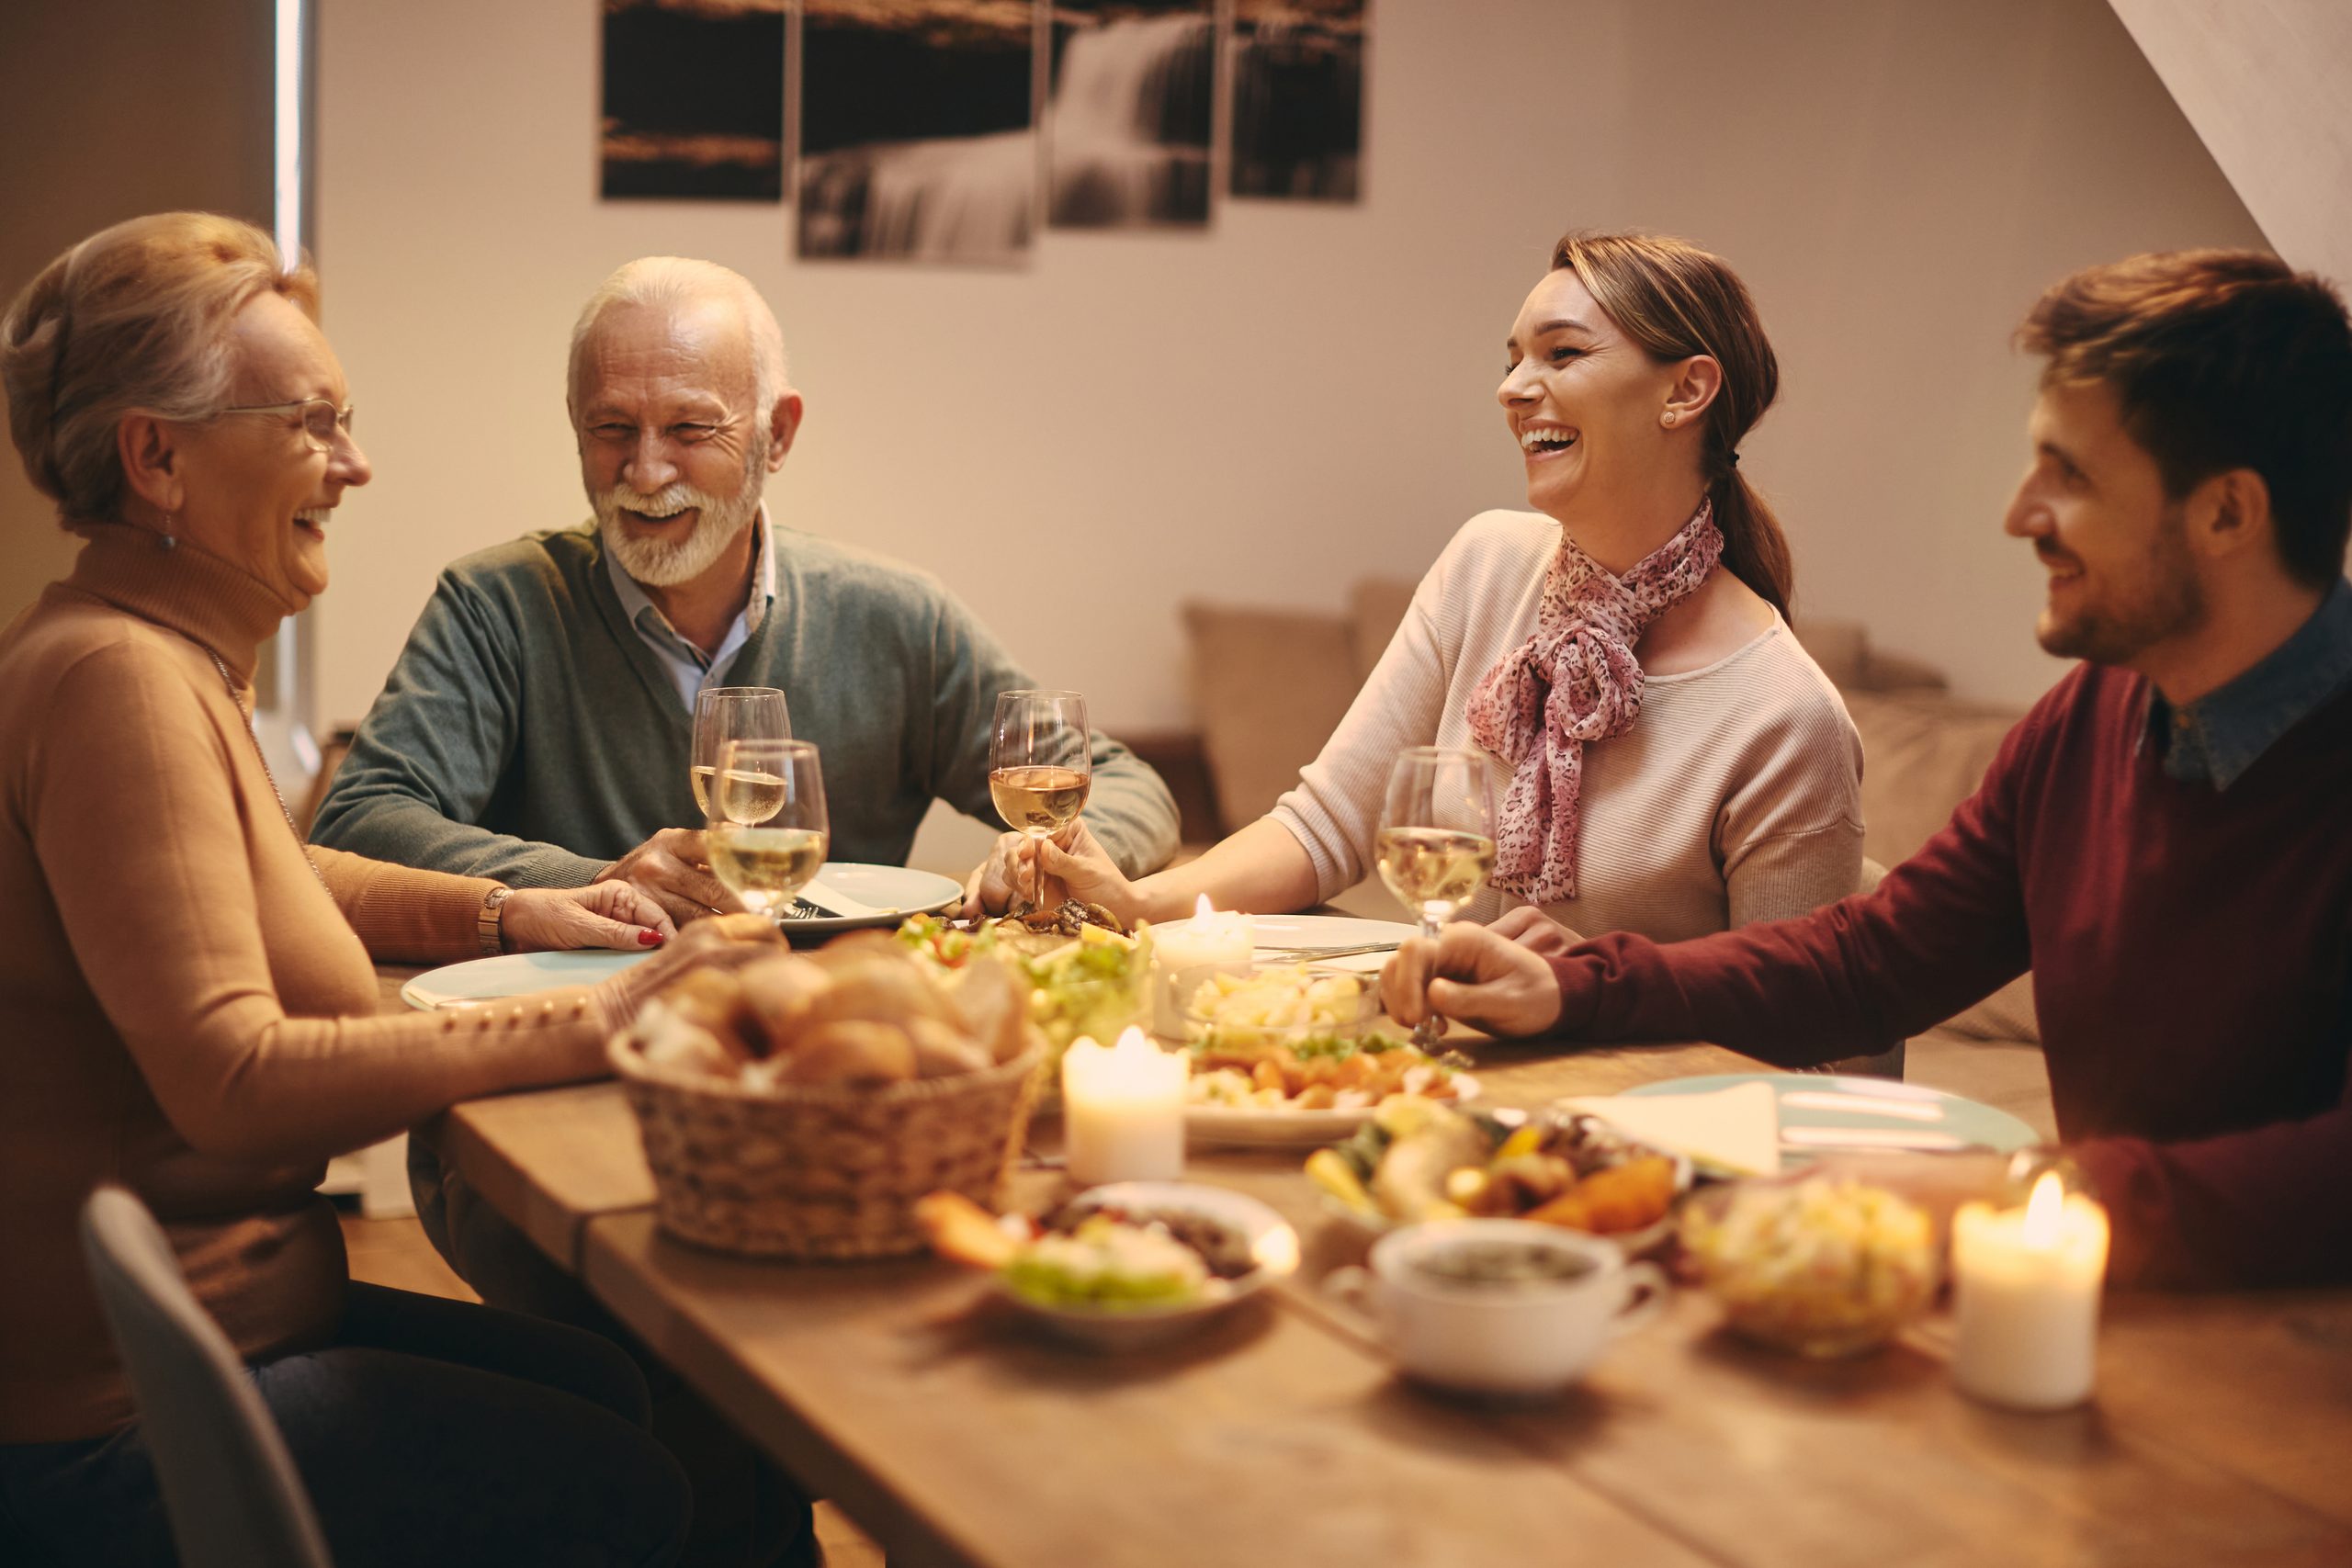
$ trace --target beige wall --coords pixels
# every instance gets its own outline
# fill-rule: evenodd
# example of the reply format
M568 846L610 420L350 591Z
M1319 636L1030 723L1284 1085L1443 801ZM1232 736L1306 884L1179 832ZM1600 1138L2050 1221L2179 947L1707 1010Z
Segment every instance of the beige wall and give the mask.
M222 211L268 223L271 205L272 67L269 0L12 0L0 6L0 57L8 71L0 113L0 299L10 299L61 250L101 227L141 213L186 207ZM56 528L54 503L32 489L11 446L0 459L0 623L12 616L68 568L79 541Z
M2352 288L2352 6L2344 0L2264 0L2259 4L2216 5L2211 0L2110 0L2114 9L2283 258Z
M2029 636L2041 579L2027 549L1998 533L2032 382L2006 337L2039 288L2069 268L2144 248L2262 239L2104 0L1833 4L1818 0L1380 0L1370 93L1367 197L1359 208L1225 204L1206 237L1048 234L1023 273L792 262L785 209L595 201L596 7L575 0L328 5L322 21L320 241L340 345L379 478L339 514L320 671L327 721L365 710L444 560L480 546L584 515L560 393L565 332L581 299L610 266L646 251L706 254L746 271L779 306L809 412L797 450L770 494L782 517L930 566L965 595L1044 680L1087 688L1112 726L1181 724L1187 715L1175 605L1187 595L1333 607L1358 573L1419 573L1465 515L1521 500L1519 463L1491 400L1507 323L1566 226L1645 224L1687 234L1733 258L1758 294L1786 368L1783 401L1747 446L1746 468L1781 504L1797 548L1804 609L1868 619L1884 642L1944 664L1968 694L2026 700L2055 675Z

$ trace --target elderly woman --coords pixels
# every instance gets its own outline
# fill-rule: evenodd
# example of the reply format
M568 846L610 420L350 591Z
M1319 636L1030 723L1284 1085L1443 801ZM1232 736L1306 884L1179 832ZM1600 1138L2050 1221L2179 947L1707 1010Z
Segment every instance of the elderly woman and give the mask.
M248 726L250 679L261 641L326 587L325 533L346 490L368 480L340 367L313 320L317 283L246 223L184 212L127 221L72 247L21 292L0 330L11 434L31 478L86 542L72 571L0 636L0 898L13 913L0 965L0 1559L162 1564L174 1559L150 1455L76 1247L76 1211L96 1184L122 1182L157 1213L194 1291L245 1359L295 1457L338 1563L672 1562L683 1539L689 1495L680 1468L645 1431L642 1377L618 1348L587 1334L348 1280L336 1216L314 1190L329 1156L372 1143L468 1097L596 1075L605 1037L666 975L724 941L690 938L613 982L474 1012L379 1017L372 960L443 961L528 947L660 945L671 932L660 910L625 884L526 892L303 846Z
M1035 856L1078 897L1156 921L1187 915L1199 894L1224 907L1271 912L1303 908L1350 888L1371 868L1385 781L1399 750L1426 744L1486 751L1502 780L1493 885L1466 912L1533 946L1564 950L1574 933L1630 930L1666 941L1800 913L1855 891L1861 875L1860 743L1838 697L1785 623L1794 581L1786 538L1738 468L1740 444L1775 398L1778 364L1747 291L1725 262L1679 241L1643 234L1573 234L1561 241L1510 329L1498 400L1535 511L1482 513L1463 526L1421 583L1397 633L1323 751L1272 811L1189 863L1130 883L1076 828L1033 851L1008 835L975 882L971 904L995 903Z

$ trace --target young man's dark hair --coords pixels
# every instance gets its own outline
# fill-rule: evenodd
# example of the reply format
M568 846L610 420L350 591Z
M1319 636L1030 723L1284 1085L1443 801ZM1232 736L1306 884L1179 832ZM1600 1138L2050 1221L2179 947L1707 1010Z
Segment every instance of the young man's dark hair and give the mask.
M2352 515L2352 324L2334 287L2263 252L2194 250L2143 255L2075 273L2043 294L2017 334L2021 347L2049 357L2042 384L2099 380L2114 388L2131 436L2155 459L2168 496L2177 501L2207 477L2233 468L2251 468L2267 487L2279 549L2290 574L2308 585L2324 587L2341 573Z

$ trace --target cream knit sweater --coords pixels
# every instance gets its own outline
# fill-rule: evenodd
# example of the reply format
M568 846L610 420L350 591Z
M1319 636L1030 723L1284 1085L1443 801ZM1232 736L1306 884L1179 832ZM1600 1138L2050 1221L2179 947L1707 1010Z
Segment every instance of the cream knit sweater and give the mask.
M1584 759L1578 897L1546 907L1549 914L1585 936L1623 930L1669 942L1802 913L1858 890L1861 866L1860 740L1835 689L1782 622L1724 658L1695 671L1647 677L1638 722L1629 734L1589 745ZM1420 583L1403 622L1337 730L1272 813L1308 851L1326 900L1373 872L1372 851L1388 772L1398 750L1419 744L1476 750L1469 729L1468 699L1486 672L1534 632L1544 574L1559 541L1559 525L1540 514L1493 511L1469 520ZM1464 913L1483 922L1521 900L1488 888ZM1495 796L1498 810L1510 770L1498 759Z

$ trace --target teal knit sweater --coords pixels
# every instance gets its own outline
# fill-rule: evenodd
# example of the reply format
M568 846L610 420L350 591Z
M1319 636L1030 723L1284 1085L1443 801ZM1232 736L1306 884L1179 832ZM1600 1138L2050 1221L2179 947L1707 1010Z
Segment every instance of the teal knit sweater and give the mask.
M608 579L594 524L527 536L460 559L445 571L315 818L313 841L387 861L535 886L578 886L660 829L702 825L687 778L692 718L661 664L630 626ZM832 832L831 859L903 864L918 826L934 797L983 820L995 819L988 787L989 729L998 692L1036 685L956 598L931 576L808 534L775 527L776 599L724 674L724 684L776 686L786 692L794 735L820 747ZM1093 737L1094 784L1084 817L1108 852L1131 876L1163 864L1177 844L1177 813L1155 772L1099 732Z

